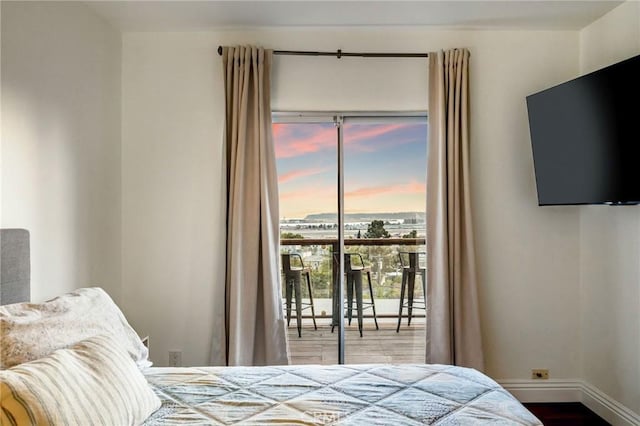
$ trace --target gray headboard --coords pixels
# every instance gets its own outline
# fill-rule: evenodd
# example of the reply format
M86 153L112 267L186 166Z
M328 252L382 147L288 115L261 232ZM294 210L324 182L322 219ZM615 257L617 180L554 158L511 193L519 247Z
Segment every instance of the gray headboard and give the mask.
M0 244L1 248L0 259L0 305L4 305L13 303L26 302L30 301L30 247L29 232L24 229L0 229Z

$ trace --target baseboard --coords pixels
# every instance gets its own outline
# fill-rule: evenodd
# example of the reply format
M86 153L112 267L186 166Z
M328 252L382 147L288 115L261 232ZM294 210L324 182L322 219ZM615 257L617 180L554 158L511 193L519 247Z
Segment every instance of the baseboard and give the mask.
M521 402L576 402L581 401L582 387L582 381L578 380L565 380L552 379L548 380L503 380L498 382Z
M640 415L633 411L607 395L595 387L583 381L582 396L581 401L585 406L613 425L635 426L640 425Z
M635 426L640 425L640 415L623 405L595 387L581 380L555 380L502 380L498 382L521 402L580 402L611 424L618 426Z

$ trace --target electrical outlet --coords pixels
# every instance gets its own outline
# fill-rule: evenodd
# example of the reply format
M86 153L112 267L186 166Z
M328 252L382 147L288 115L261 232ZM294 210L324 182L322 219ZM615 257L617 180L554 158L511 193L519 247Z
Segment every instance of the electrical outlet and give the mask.
M182 364L181 358L182 356L182 352L180 351L169 351L169 366L172 367L180 367Z
M549 379L549 370L547 369L533 369L531 370L532 374L532 379L536 379L545 380Z

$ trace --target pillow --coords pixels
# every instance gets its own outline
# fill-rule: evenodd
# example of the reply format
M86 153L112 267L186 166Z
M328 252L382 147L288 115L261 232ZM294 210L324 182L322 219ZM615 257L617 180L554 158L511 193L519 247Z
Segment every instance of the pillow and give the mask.
M148 350L143 344L140 338L126 320L122 312L104 290L97 288L83 288L39 304L22 303L0 306L0 369L7 368L46 356L58 349L65 348L95 335L106 334L112 335L125 349L140 368L145 368L151 365L148 359Z
M161 403L136 365L117 341L110 336L96 336L81 342L68 349L60 349L46 357L11 368L0 372L0 424L7 425L136 425L141 423L160 407Z

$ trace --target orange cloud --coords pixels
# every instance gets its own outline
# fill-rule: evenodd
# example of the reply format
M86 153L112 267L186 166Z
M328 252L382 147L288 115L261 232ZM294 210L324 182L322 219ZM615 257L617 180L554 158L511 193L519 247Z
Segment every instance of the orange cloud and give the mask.
M329 197L333 200L335 200L337 196L337 187L329 185L330 186L326 186L317 188L308 188L300 190L289 191L280 193L280 200L301 200L306 198L317 199Z
M380 186L368 187L356 189L345 193L345 198L350 197L361 197L381 195L386 193L403 194L424 194L426 191L426 183L412 182L405 184L386 185Z

